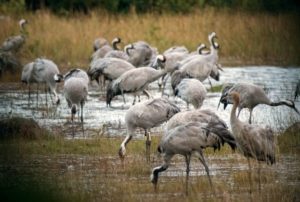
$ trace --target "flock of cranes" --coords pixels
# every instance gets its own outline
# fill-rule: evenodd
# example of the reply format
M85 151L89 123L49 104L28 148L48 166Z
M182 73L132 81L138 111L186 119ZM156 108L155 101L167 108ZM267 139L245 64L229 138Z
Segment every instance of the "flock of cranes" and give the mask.
M207 91L202 82L211 78L219 80L221 68L218 57L219 44L216 42L217 34L213 32L207 36L211 47L207 51L205 44L200 44L196 51L191 53L183 46L174 46L159 54L157 49L151 46L145 41L139 41L125 46L123 51L118 48L121 38L115 38L111 44L104 38L96 39L93 45L94 52L92 56L88 71L76 68L62 75L56 64L49 59L39 58L25 65L20 79L29 86L28 92L30 97L30 85L34 83L45 85L55 97L54 103L59 104L60 100L57 90L57 82L64 82L63 93L71 110L72 134L75 135L74 124L74 116L81 111L80 120L84 134L83 119L83 108L88 96L89 83L94 80L106 91L106 105L110 107L115 96L121 95L125 104L125 94L130 93L134 95L134 101L124 117L127 130L127 135L120 146L119 153L120 158L124 160L126 153L126 146L135 134L137 128L144 128L146 139L146 160L150 162L150 153L151 137L149 129L167 122L164 133L158 146L158 151L163 157L163 164L152 169L151 180L156 189L158 181L159 174L167 169L173 156L179 154L184 156L186 164L186 193L188 193L188 186L191 155L194 154L205 168L211 187L213 187L209 172L209 168L205 160L203 150L208 147L220 150L226 142L233 150L237 148L247 159L251 158L271 164L276 163L275 150L276 143L275 137L271 129L251 124L253 108L259 104L264 104L272 106L286 105L299 113L292 100L283 100L275 103L268 98L262 88L253 84L245 83L228 84L223 86L219 104L223 102L224 108L229 104L233 104L230 116L231 131L223 120L215 113L206 109L200 109L206 97ZM165 96L164 91L168 79L170 80L174 95L179 97L185 101L187 105L192 104L194 109L183 111ZM25 41L24 34L6 40L0 48L4 51L17 51ZM148 91L149 84L160 79L159 83L162 87L162 97L154 98ZM248 108L250 112L249 124L238 119L240 113L243 108ZM147 94L148 100L136 104L136 97L140 98L141 93ZM299 93L300 82L294 95L296 100ZM21 19L20 24L22 31L26 21Z

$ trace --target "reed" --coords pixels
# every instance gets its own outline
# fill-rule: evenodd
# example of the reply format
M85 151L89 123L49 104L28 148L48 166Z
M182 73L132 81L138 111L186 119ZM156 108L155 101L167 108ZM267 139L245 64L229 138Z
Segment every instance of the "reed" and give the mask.
M46 57L55 61L63 71L76 66L88 68L89 64L89 60L92 53L92 43L96 37L103 37L111 40L115 37L120 37L123 41L123 45L139 40L144 40L149 42L153 46L157 47L160 52L174 45L183 45L194 51L199 43L204 43L208 44L207 36L210 32L215 31L219 37L221 63L226 66L258 64L275 65L299 65L300 61L298 55L300 47L299 33L300 33L297 19L298 15L289 13L272 15L264 13L244 12L233 10L226 10L207 8L190 14L183 15L161 14L163 15L151 14L146 14L140 15L133 13L125 15L112 15L102 10L94 10L89 16L79 14L71 17L61 17L53 14L47 11L42 11L34 13L24 13L22 16L8 13L9 18L3 18L0 22L1 29L0 36L0 42L10 36L18 33L17 21L22 17L29 20L28 31L29 35L25 44L20 53L20 57L23 63L31 61L38 57Z

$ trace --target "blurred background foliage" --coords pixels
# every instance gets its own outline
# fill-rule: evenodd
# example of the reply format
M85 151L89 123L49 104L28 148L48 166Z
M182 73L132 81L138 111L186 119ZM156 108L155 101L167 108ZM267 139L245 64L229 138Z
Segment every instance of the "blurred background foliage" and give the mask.
M165 12L174 14L178 13L182 14L189 13L202 8L209 7L236 9L248 11L269 12L273 13L284 12L292 12L290 11L298 12L300 7L300 2L297 0L0 0L1 8L2 11L10 11L18 12L27 10L28 11L35 11L39 9L48 9L57 14L67 15L79 12L87 14L92 10L97 9L104 9L111 13L127 13L134 11L137 13L161 13Z

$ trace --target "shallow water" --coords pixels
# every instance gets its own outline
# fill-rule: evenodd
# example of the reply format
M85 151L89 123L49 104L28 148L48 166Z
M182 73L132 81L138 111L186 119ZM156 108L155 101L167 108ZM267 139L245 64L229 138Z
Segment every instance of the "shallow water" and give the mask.
M51 103L49 95L47 96L48 104L46 106L46 94L41 89L39 92L39 102L37 107L36 94L32 92L30 104L28 104L28 96L26 87L16 84L6 83L8 84L1 84L0 111L1 117L14 116L31 117L38 121L41 125L53 130L57 130L62 133L67 137L71 137L71 132L70 111L64 98L62 93L60 93L61 103L58 107ZM212 81L213 85L221 85L227 82L249 82L257 84L263 87L272 100L287 99L293 100L295 87L297 82L300 78L300 68L283 68L277 67L264 66L260 67L246 67L224 68L224 72L221 72L220 82ZM84 107L84 120L85 136L90 137L97 135L108 135L113 136L126 134L124 123L124 116L127 110L131 105L133 99L132 95L125 95L127 103L124 105L121 95L112 101L113 108L107 108L105 101L105 92L101 90L97 84L93 82L90 86L88 99ZM285 106L273 107L264 105L260 105L255 108L253 113L254 123L265 125L269 125L276 131L281 131L290 124L300 119L298 115L291 109ZM216 112L229 126L229 115L231 107L229 107L225 110L221 107L217 109L218 102L220 97L220 92L208 92L202 108L207 108ZM149 90L153 97L159 97L161 94L156 81L149 86ZM187 110L185 102L180 99L170 96L171 100L175 101L178 106L183 110ZM76 138L80 138L83 136L79 120L76 119ZM249 111L244 109L239 117L244 121L248 121ZM163 130L163 126L152 129L151 132L159 132ZM168 81L166 93L171 96L170 85ZM296 103L296 107L300 110L300 98ZM208 81L204 81L204 85L209 89ZM140 96L142 101L148 99L144 96ZM59 92L62 92L62 85L59 85ZM31 89L37 89L34 85ZM190 105L190 109L194 108Z

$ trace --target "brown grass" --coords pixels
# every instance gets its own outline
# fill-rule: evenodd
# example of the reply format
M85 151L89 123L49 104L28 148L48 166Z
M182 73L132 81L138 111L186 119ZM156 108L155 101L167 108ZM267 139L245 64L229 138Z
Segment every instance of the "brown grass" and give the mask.
M103 11L99 10L92 12L89 16L79 15L71 17L59 17L46 11L34 13L25 13L21 16L12 16L9 18L0 20L0 42L9 36L18 34L18 30L17 21L22 17L29 20L28 28L29 36L20 54L23 63L31 61L38 57L44 56L53 60L64 70L77 66L88 68L89 63L89 59L92 53L92 43L96 37L104 37L110 40L117 36L122 38L124 45L139 40L145 40L162 51L174 45L184 45L191 50L195 50L198 44L204 41L208 46L207 36L210 32L215 31L219 37L218 41L221 47L220 52L220 59L223 65L271 64L282 65L299 65L300 61L297 53L300 51L299 28L296 14L281 14L275 15L256 13L248 13L231 10L219 10L208 8L191 14L185 15L174 15L168 14L158 15L152 14L138 15L133 13L128 15L111 15Z
M174 157L168 170L160 175L158 193L155 193L149 178L152 168L161 164L162 159L156 155L156 146L159 142L160 136L154 136L151 153L151 163L146 163L145 156L145 141L135 138L127 147L127 155L123 165L116 154L123 138L113 138L101 137L89 140L67 140L60 136L49 138L43 138L28 141L18 138L0 142L0 192L3 199L12 200L38 201L42 200L57 201L142 201L198 201L295 201L299 200L299 190L296 179L299 173L295 172L295 167L290 167L290 172L283 172L282 166L287 166L283 161L284 156L279 156L278 165L269 166L261 163L261 174L262 192L258 191L258 165L255 161L251 162L252 166L253 194L249 194L248 168L240 169L239 166L247 166L247 160L238 153L232 154L228 146L214 153L210 150L204 151L210 171L218 173L211 176L216 195L211 190L203 167L197 159L193 158L191 164L191 172L198 176L190 176L189 191L189 196L185 196L185 169L184 158L180 156ZM213 165L223 165L223 163L230 167L221 170ZM294 156L295 160L299 162L298 156ZM296 166L298 164L290 164Z

